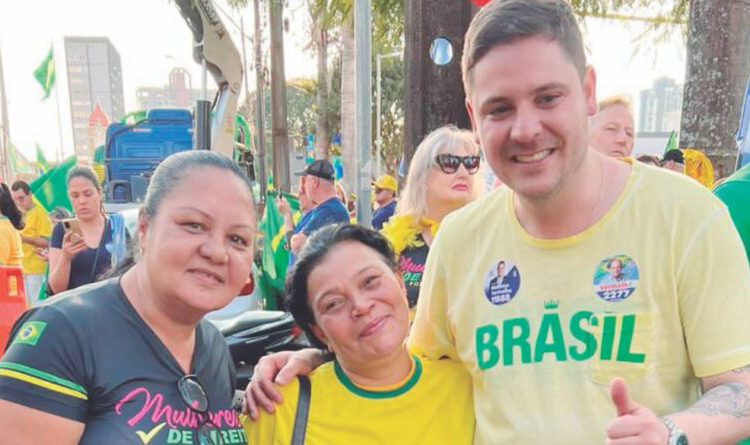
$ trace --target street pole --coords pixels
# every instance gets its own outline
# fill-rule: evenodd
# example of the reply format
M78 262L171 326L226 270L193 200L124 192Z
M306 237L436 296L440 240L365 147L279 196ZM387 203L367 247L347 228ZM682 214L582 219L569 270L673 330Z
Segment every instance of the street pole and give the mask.
M2 180L6 181L10 181L10 169L8 163L8 156L10 140L9 125L9 120L7 108L7 100L4 80L4 76L1 52L0 55L0 131L0 174L2 174Z
M269 8L270 12L271 54L271 91L272 111L274 164L274 179L277 190L289 192L291 188L289 169L289 146L286 105L286 93L283 44L283 28L282 17L283 5L282 0L270 0Z
M355 76L356 80L355 93L355 119L356 123L355 136L356 145L358 149L359 158L356 163L358 171L356 181L358 193L357 206L357 219L360 225L367 227L371 225L372 210L371 205L371 182L372 178L371 157L372 118L371 77L371 40L372 36L371 21L371 0L355 0Z
M255 23L254 46L255 65L256 75L256 106L257 122L256 129L258 145L257 150L259 169L261 196L261 202L265 202L267 185L266 164L265 131L265 120L264 116L265 110L265 106L263 98L264 94L263 81L264 81L262 61L261 38L260 11L259 0L254 0L254 19Z
M402 54L394 51L394 53L384 54L378 54L376 57L376 158L375 163L376 161L375 177L378 178L381 174L382 141L381 122L381 99L382 63L382 59L387 58L400 56Z

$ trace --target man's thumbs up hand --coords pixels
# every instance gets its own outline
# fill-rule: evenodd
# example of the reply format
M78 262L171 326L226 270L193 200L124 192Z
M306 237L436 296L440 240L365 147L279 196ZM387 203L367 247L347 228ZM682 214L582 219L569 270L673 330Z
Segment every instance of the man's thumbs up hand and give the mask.
M610 393L611 399L616 409L617 417L606 427L607 439L606 443L611 445L636 443L646 445L663 445L667 443L669 435L668 429L650 409L636 402L630 398L628 387L625 381L620 378L616 378L611 382Z

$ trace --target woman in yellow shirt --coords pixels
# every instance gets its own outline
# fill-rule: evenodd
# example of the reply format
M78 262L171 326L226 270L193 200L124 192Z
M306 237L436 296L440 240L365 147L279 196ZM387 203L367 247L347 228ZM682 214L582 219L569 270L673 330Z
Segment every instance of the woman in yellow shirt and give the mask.
M409 327L409 312L404 284L398 271L395 256L386 239L377 232L356 225L327 226L314 234L303 249L287 282L287 303L296 321L305 331L313 344L332 353L335 360L319 367L309 376L310 394L307 422L299 422L305 438L293 443L301 382L296 381L280 389L285 401L271 414L262 411L257 421L244 420L249 444L277 444L304 443L308 445L349 445L449 443L457 445L473 443L474 415L470 377L461 366L448 360L435 361L411 355L405 346Z
M8 187L4 182L0 186L0 265L5 266L22 266L22 259L23 257L21 236L19 231L24 228L23 215L12 200L12 196Z

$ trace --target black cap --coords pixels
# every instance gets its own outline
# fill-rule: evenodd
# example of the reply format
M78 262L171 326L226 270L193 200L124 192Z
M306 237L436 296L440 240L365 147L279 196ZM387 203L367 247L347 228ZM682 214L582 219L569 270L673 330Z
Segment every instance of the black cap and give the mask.
M304 170L296 172L295 173L296 176L302 176L309 175L314 176L331 181L335 181L335 172L334 168L330 162L326 160L316 160L311 164L307 165Z

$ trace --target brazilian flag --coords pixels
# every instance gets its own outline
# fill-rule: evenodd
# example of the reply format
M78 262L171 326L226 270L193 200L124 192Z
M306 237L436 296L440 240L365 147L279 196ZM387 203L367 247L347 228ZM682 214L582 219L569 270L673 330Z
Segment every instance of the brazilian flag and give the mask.
M34 76L44 90L45 95L43 99L47 99L49 97L56 80L56 74L54 57L53 48L51 47L47 56L33 73Z
M53 211L57 207L63 207L72 211L72 206L68 197L67 188L67 175L70 169L76 166L77 161L75 156L71 156L58 165L52 168L29 185L36 202L49 212Z
M284 294L286 274L289 261L289 248L286 238L286 228L284 224L284 218L278 208L276 192L270 191L267 194L265 213L264 217L260 224L260 229L263 239L262 261L258 281L258 285L265 303L265 308L271 310L277 310ZM284 197L289 203L293 213L293 220L298 221L301 216L299 200L293 195L283 193Z

